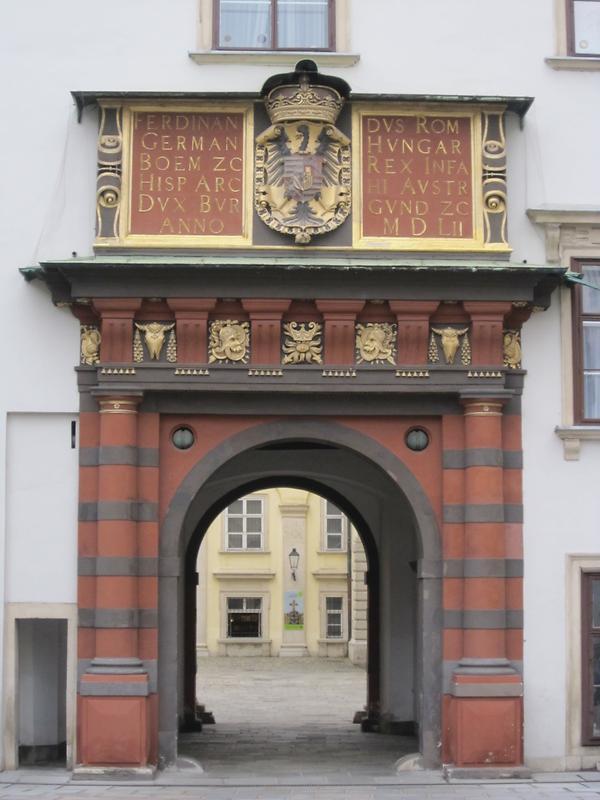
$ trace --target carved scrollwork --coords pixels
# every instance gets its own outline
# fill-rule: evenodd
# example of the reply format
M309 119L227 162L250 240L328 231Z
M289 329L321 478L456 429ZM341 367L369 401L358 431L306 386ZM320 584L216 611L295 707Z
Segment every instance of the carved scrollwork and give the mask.
M396 350L396 325L392 323L368 323L356 325L356 364L366 363L379 364L387 363L395 364Z
M247 363L249 356L249 342L250 338L249 323L236 320L218 320L210 323L209 359L209 363L219 362L226 363Z
M507 245L506 217L506 145L503 114L501 111L484 111L482 114L483 130L482 159L483 173L483 186L484 240L486 244Z
M122 146L122 108L118 106L102 106L98 142L98 161L96 198L97 238L108 239L118 239L118 234L121 200Z
M82 325L80 331L81 357L81 363L90 366L97 365L100 361L100 353L101 335L99 329L95 326Z
M307 323L289 322L283 325L284 340L282 348L283 352L282 363L287 364L313 363L322 364L322 323L312 322Z
M519 330L511 329L507 329L503 331L503 362L505 366L511 369L520 369L522 358L521 335Z
M471 349L468 334L468 328L457 328L450 326L439 329L432 327L428 352L428 358L430 363L437 363L440 359L440 346L447 365L454 365L457 353L459 353L460 362L464 366L468 366L471 362Z

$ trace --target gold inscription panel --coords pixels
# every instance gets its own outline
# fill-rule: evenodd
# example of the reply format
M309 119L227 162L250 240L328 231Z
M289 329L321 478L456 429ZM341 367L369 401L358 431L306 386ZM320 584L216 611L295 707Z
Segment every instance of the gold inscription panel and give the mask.
M130 107L125 109L126 152L128 156L124 165L126 213L122 215L122 240L124 244L144 246L181 246L248 245L250 241L251 209L252 128L249 106L220 106L173 108Z
M479 110L429 108L377 107L359 107L354 110L353 140L355 151L355 197L359 199L354 218L354 247L400 250L484 250L482 215L481 162L481 126Z

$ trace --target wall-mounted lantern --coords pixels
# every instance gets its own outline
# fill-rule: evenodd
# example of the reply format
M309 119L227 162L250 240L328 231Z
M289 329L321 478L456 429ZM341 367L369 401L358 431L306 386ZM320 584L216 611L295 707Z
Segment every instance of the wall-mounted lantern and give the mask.
M294 547L289 554L289 560L291 572L292 579L296 582L296 571L298 568L300 558L300 554L297 551L295 547Z

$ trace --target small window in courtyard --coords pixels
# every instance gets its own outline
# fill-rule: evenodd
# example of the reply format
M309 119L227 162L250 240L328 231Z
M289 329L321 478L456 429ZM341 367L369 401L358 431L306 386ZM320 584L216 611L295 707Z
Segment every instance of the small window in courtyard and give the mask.
M325 500L324 528L325 526L325 549L333 551L344 551L346 548L345 538L346 540L347 520L344 514L331 502Z
M569 54L575 56L600 56L600 0L567 0L567 22L569 33Z
M214 16L215 20L216 40L215 46L221 49L246 50L333 50L333 0L215 0Z
M341 638L343 634L343 625L342 621L343 605L343 601L342 597L326 597L326 638L329 639Z
M260 638L262 627L261 623L262 609L262 598L236 597L229 597L227 600L227 638Z
M582 576L582 660L583 669L582 684L582 722L583 726L582 737L583 744L594 745L600 744L600 574L584 574Z
M577 417L579 422L600 422L600 264L596 264L577 262L574 267L576 271L583 273L583 278L589 286L578 286L574 293L574 316L575 370L575 393Z
M226 543L227 550L261 550L263 546L264 518L264 502L262 498L248 497L233 502L225 511Z

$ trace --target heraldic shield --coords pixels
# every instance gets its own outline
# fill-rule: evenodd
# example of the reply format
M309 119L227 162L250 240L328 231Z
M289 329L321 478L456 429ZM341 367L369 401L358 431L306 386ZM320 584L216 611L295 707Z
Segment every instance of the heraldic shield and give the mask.
M348 216L351 206L351 163L350 140L334 124L349 93L349 86L341 79L320 75L313 61L305 60L298 64L294 73L275 76L266 82L262 92L272 125L256 138L255 203L258 215L272 229L295 237L296 244L308 244L314 235L326 233L340 226Z

